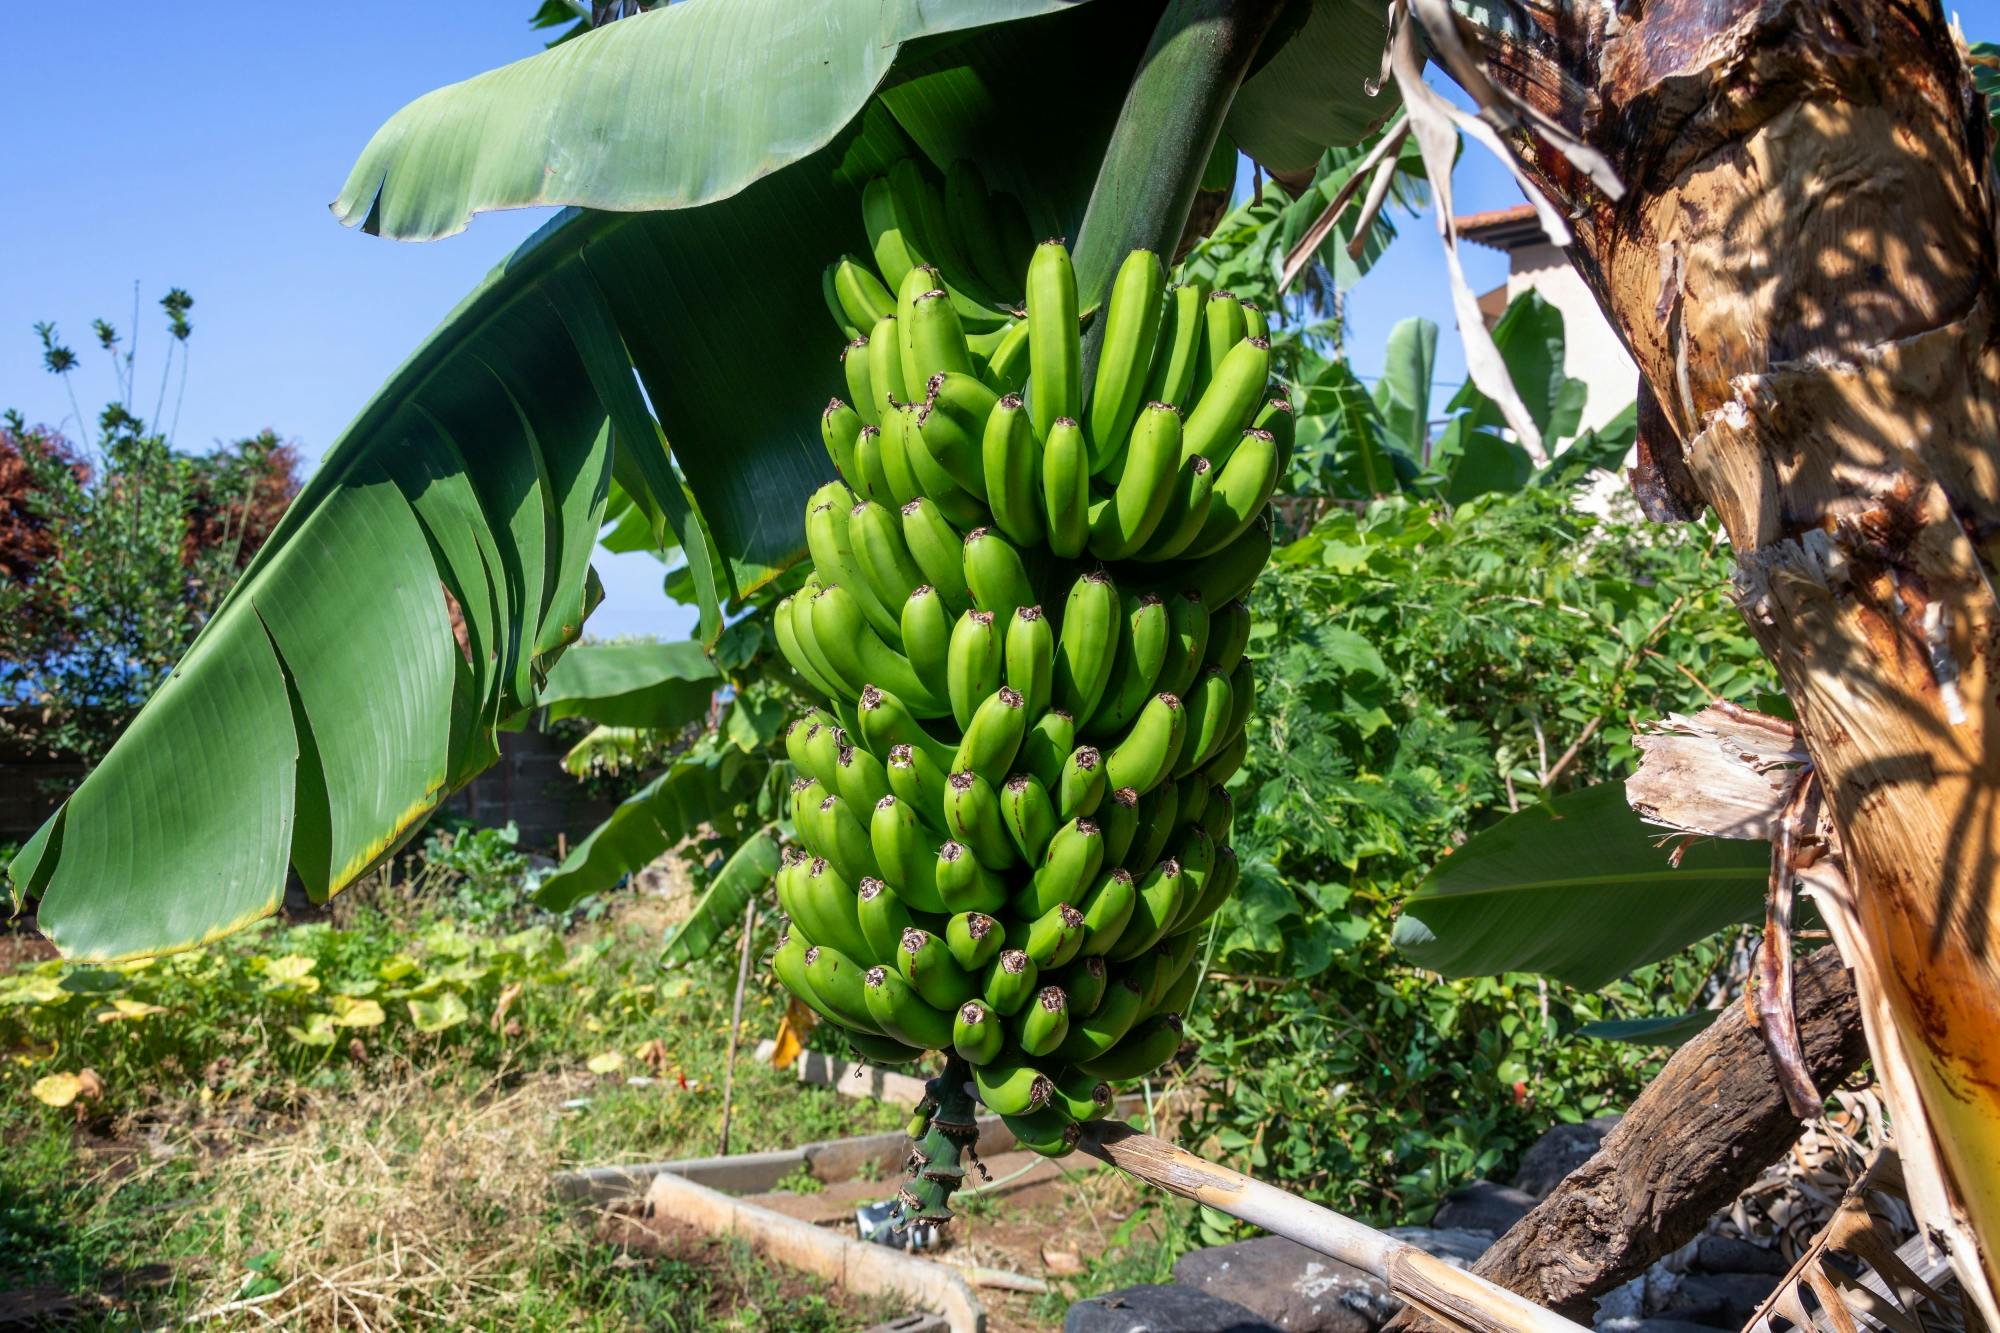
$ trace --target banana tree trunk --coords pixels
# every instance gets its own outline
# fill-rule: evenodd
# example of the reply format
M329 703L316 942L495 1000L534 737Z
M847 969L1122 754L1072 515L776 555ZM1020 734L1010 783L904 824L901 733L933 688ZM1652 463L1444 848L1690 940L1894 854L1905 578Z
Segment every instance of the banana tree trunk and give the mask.
M2000 1243L2000 923L2000 709L1993 572L2000 532L2000 348L1988 130L1945 13L1927 0L1578 0L1528 11L1516 5L1476 35L1495 80L1608 157L1628 192L1614 203L1543 140L1511 136L1537 186L1574 222L1573 259L1641 368L1641 457L1633 483L1654 518L1687 518L1712 507L1737 551L1739 603L1796 706L1852 882L1863 986L1877 978L1877 1065L1907 1068L1897 1133L1935 1142L1940 1170L1926 1220L1993 1322L1994 1250Z

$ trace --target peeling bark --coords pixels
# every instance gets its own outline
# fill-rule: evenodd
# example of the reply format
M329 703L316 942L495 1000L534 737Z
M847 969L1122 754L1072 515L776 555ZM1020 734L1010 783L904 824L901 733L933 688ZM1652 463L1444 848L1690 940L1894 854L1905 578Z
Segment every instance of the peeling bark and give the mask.
M1676 1053L1589 1160L1575 1170L1475 1263L1472 1272L1581 1322L1588 1322L1595 1297L1623 1283L1700 1233L1707 1220L1744 1190L1798 1138L1800 1122L1790 1111L1759 1034L1741 1006L1733 1005L1708 1028ZM1836 951L1829 946L1800 961L1797 978L1797 1009L1805 1066L1819 1085L1830 1089L1860 1066L1868 1052L1856 993ZM1411 1312L1391 1324L1392 1331L1439 1327Z
M1994 1248L2000 1241L2000 909L2000 685L1993 668L1997 614L1991 579L2000 531L2000 309L1986 124L1943 11L1916 0L1632 0L1513 10L1526 30L1482 35L1495 77L1610 158L1629 190L1613 204L1543 143L1515 139L1540 188L1574 220L1573 259L1640 365L1651 422L1637 487L1656 515L1714 509L1738 552L1740 604L1796 707L1856 891L1857 921L1919 1101L1895 1112L1924 1118L1943 1160L1918 1214L1954 1248L1954 1262L1993 1320Z

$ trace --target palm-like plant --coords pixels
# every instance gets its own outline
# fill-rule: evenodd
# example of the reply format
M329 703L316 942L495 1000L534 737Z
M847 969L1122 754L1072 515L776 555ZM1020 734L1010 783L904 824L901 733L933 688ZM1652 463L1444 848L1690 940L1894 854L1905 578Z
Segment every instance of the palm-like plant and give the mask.
M1985 741L2000 725L1988 664L1996 609L1987 535L2000 511L1989 321L1999 292L1986 138L1956 40L1935 6L1852 0L1831 6L1497 2L1455 9L1443 0L1174 0L1146 5L1056 0L693 0L626 19L413 103L369 143L334 208L344 222L406 240L448 235L484 208L575 204L495 270L365 406L185 659L108 757L10 867L16 890L69 953L106 958L191 945L275 910L289 868L324 899L396 848L447 793L493 758L493 730L537 702L597 597L587 562L615 481L634 526L684 552L706 642L802 554L797 500L829 474L811 427L838 374L818 340L820 266L860 246L858 187L897 156L970 157L1049 234L1074 235L1086 307L1130 247L1172 251L1219 136L1288 178L1384 126L1397 94L1370 90L1390 70L1444 217L1455 125L1506 154L1560 233L1642 367L1641 491L1661 515L1717 507L1743 560L1747 604L1796 701L1858 905L1847 934L1870 987L1878 1051L1906 1072L1898 1120L1925 1127L1938 1152L1919 1204L1991 1321L1993 1261L1980 1246L2000 1232L2000 1046L1986 1039L2000 1000L1991 942L2000 907L1988 848L2000 834L2000 774ZM1524 445L1540 434L1493 353L1473 349L1472 371ZM1484 111L1457 113L1421 82L1431 51Z

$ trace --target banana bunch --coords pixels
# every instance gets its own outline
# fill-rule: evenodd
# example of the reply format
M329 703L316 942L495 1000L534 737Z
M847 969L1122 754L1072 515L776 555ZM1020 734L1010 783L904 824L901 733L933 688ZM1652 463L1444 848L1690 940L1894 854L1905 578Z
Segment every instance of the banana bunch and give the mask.
M878 290L873 322L845 354L853 405L835 398L822 414L822 437L841 479L819 488L806 505L812 575L774 610L782 654L822 702L786 732L797 837L775 882L788 924L771 964L782 982L874 1062L899 1065L940 1050L1024 1144L1054 1156L1074 1147L1082 1124L1110 1111L1114 1084L1158 1069L1179 1049L1201 929L1237 886L1227 782L1243 762L1254 684L1244 650L1252 625L1242 599L1270 554L1267 504L1292 442L1290 404L1266 395L1271 356L1258 313L1227 294L1167 283L1158 256L1138 250L1122 264L1106 307L1102 354L1088 402L1082 390L1077 289L1068 251L1055 240L1034 246L1022 277L1025 311L991 330L986 354L963 309L981 290L916 261L889 287L851 259L837 293ZM938 1216L949 1186L906 1200L906 1215ZM984 255L961 231L961 255Z

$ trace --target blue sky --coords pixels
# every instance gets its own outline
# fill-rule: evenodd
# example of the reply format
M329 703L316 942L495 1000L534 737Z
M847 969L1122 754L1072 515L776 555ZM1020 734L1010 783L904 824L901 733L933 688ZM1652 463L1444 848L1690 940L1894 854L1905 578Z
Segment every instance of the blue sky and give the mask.
M195 449L270 427L295 440L314 461L385 377L484 272L539 224L541 212L486 214L462 235L422 246L389 242L340 228L325 208L369 134L402 104L430 89L535 52L543 39L526 26L529 0L447 5L365 0L356 3L265 6L243 22L193 16L182 6L114 0L92 6L30 5L9 16L8 129L0 160L16 197L0 220L0 407L17 406L32 420L58 424L72 414L59 382L41 371L31 323L51 318L85 358L76 388L87 412L114 392L105 360L85 352L92 317L130 327L134 281L140 284L141 385L155 384L164 340L156 299L172 284L195 295L190 373L176 442ZM1377 372L1387 328L1409 314L1453 322L1429 219L1402 219L1402 237L1352 297L1350 346L1358 371ZM683 633L691 620L659 592L659 565L647 556L599 557L609 596L589 627L594 634ZM1465 153L1458 178L1459 212L1504 206L1521 199L1502 169L1476 150ZM1468 246L1467 267L1476 291L1504 278L1503 257ZM1440 346L1439 382L1461 380L1464 360L1449 331ZM1962 10L1973 35L1995 30L1999 0Z

